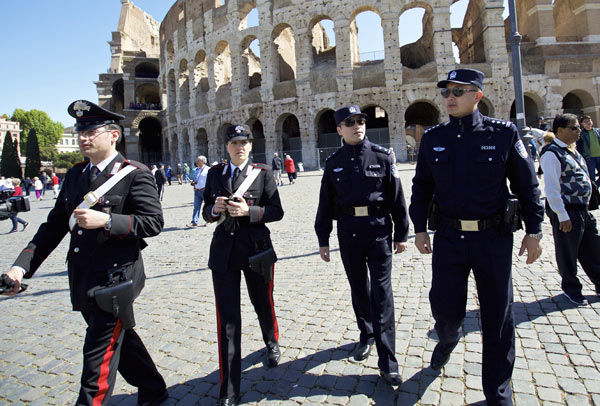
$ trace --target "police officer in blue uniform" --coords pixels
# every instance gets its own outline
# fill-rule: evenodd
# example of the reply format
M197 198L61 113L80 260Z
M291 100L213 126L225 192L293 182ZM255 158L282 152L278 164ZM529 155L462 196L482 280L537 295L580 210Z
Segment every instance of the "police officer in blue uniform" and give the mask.
M31 278L42 263L58 245L66 234L70 234L70 243L67 257L69 285L73 310L80 311L87 325L83 349L83 367L80 390L76 405L107 405L114 387L118 371L128 383L138 388L138 406L157 406L168 398L166 384L140 338L132 327L125 324L121 318L101 309L89 292L96 287L106 284L113 270L124 270L128 280L133 280L134 297L140 292L144 285L145 277L141 251L146 245L144 238L159 235L164 224L162 211L153 177L149 169L139 162L127 160L115 150L121 134L119 123L124 117L85 100L77 100L68 107L69 114L75 118L80 150L89 160L75 165L67 173L54 207L31 241L18 257L8 275L15 283L14 293L18 292L22 277ZM122 169L134 165L134 170L99 196L91 206L80 207L81 201L93 202L94 195L87 192L96 192Z
M354 359L359 362L367 358L374 342L378 350L380 374L391 385L401 385L395 353L395 324L393 294L391 285L392 249L397 253L405 251L408 232L408 214L401 184L393 153L389 150L371 142L365 137L366 117L355 104L338 110L334 114L338 133L343 139L343 146L327 159L322 180L315 229L319 243L320 256L326 263L330 261L329 239L332 228L332 220L337 220L338 237L341 256L351 289L352 302L360 334L360 340L354 351Z
M438 83L450 120L426 131L421 140L412 191L410 214L415 230L415 245L421 253L432 254L432 285L429 297L439 341L432 354L431 367L437 371L445 365L458 342L467 300L467 287L469 272L473 270L476 282L482 320L483 352L482 375L483 389L488 405L513 405L510 383L515 357L513 299L511 268L513 241L512 233L519 221L505 181L510 180L511 190L517 197L526 231L518 255L523 255L527 250L527 264L533 263L541 254L540 238L543 209L533 164L514 124L483 116L476 107L482 97L484 73L471 69L458 69L450 72L447 79ZM433 250L426 229L428 216L431 229L435 229ZM511 212L505 217L507 208Z

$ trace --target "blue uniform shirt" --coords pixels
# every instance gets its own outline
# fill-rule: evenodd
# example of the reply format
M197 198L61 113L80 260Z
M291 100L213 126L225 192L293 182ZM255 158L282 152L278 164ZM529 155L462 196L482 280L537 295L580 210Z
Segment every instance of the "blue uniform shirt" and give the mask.
M332 219L338 220L338 227L346 231L354 233L359 237L372 238L387 236L392 233L392 218L394 225L393 242L406 242L408 234L408 215L400 179L393 155L390 150L372 143L365 137L364 141L356 145L345 144L327 159L322 180L317 214L315 222L315 227L320 247L329 246L329 237L332 230ZM350 216L343 211L356 206L369 206L377 209L372 215L361 217Z
M486 219L502 212L509 195L507 180L509 180L511 190L518 198L527 233L540 233L543 219L543 207L540 201L540 193L532 159L522 141L514 124L483 116L477 109L473 114L460 118L450 117L450 121L431 128L424 133L420 144L415 176L413 180L410 215L415 227L415 232L426 232L427 207L434 196L439 206L440 212L447 217L466 220Z

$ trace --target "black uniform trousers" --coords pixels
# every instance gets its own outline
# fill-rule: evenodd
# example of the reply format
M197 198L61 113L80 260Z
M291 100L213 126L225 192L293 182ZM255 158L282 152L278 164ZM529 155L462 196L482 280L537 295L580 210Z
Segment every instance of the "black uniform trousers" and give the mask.
M577 276L577 260L581 265L584 271L595 286L596 292L600 294L600 238L595 217L588 210L574 210L566 209L572 224L572 231L564 232L559 229L560 223L556 214L551 210L547 210L552 227L555 246L555 255L559 273L562 279L561 286L564 292L570 295L581 294L582 286Z
M364 344L374 339L379 357L378 366L382 372L398 372L398 366L395 354L395 327L394 302L391 281L392 259L392 239L390 235L365 241L364 236L358 237L338 227L338 236L340 252L351 290L352 303L360 333L360 342Z
M240 395L241 367L241 331L242 327L241 316L240 283L242 271L229 269L225 271L212 271L212 276L216 303L220 377L220 385L219 398L225 398ZM273 279L267 283L261 275L250 270L243 270L250 299L257 315L265 344L268 348L272 348L279 342L279 332L274 308L273 295ZM273 277L274 271L274 264L271 271Z
M460 338L461 325L465 316L469 273L473 269L480 307L483 343L482 384L488 406L497 405L512 405L512 394L510 383L515 360L515 348L513 302L513 292L511 267L513 244L513 235L494 229L477 232L463 232L442 227L435 234L434 239L432 263L432 285L429 296L437 334L444 350L453 348Z
M122 330L121 321L111 314L97 309L81 312L87 324L83 353L83 368L80 392L76 405L98 406L103 405L108 405L116 380L117 370L129 384L138 388L138 403L150 401L161 395L166 389L166 384L137 333L132 329Z

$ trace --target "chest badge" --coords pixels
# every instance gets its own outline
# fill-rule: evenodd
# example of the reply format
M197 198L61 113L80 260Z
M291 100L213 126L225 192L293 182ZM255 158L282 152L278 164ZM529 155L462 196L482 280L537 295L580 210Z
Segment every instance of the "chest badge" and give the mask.
M437 146L438 147L433 147L433 150L436 152L440 152L445 151L445 147Z
M370 165L369 164L368 169L380 169L381 167L381 165L375 164L374 165Z
M338 173L342 171L343 171L344 168L335 168L334 167L333 172Z

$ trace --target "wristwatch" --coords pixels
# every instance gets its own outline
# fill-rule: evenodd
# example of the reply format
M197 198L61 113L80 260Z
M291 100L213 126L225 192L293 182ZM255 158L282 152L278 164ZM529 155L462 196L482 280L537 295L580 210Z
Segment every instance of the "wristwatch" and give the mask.
M543 234L544 233L541 232L537 233L528 234L526 235L537 240L540 241L542 240Z
M110 231L110 230L112 226L112 216L110 216L105 225L104 228L106 231Z

